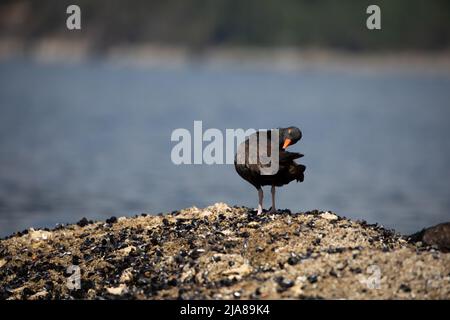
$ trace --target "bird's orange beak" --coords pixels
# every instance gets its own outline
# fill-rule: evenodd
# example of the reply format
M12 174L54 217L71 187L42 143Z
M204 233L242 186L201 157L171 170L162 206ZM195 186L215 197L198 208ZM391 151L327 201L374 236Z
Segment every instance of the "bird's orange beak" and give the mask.
M282 148L285 149L291 144L291 140L287 138L285 140Z

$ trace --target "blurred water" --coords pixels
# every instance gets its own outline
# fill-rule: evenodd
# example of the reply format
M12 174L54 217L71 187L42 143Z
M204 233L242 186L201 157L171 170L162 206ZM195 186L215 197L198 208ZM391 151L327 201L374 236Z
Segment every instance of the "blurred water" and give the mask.
M428 74L387 72L333 71L322 69L306 69L300 72L281 72L240 68L216 69L194 66L172 69L120 67L97 62L69 65L48 65L22 61L0 63L0 236L29 227L52 227L57 223L75 222L84 216L94 219L103 219L111 215L128 216L143 212L154 213L170 211L194 205L201 207L220 201L230 204L254 206L257 200L256 190L238 176L231 165L206 165L174 166L170 160L170 134L176 128L192 129L194 120L203 120L204 128L266 128L295 125L303 130L303 140L292 148L305 154L302 161L307 167L305 182L301 184L292 183L278 191L278 205L292 210L329 209L346 216L380 223L403 232L410 232L450 219L450 124L450 77ZM266 197L266 208L270 197Z

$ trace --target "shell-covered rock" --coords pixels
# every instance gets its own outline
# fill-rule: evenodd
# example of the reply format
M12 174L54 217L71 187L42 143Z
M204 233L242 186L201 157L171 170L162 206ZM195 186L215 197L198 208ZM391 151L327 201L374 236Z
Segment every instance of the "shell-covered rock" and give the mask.
M222 203L201 209L195 207L158 216L144 214L130 218L108 219L108 223L87 221L50 230L33 230L13 235L0 241L0 299L94 299L98 298L123 299L208 299L351 298L361 299L384 298L450 299L450 254L441 252L434 248L408 242L405 238L378 225L370 225L363 221L352 221L331 212L314 211L299 213L282 210L277 214L264 213L258 216L252 208L232 207Z

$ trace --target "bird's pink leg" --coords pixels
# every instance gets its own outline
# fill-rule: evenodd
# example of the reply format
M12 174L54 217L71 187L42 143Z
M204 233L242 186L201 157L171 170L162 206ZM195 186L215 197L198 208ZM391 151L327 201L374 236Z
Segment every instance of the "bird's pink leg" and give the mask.
M275 213L277 212L275 204L275 195L276 187L274 186L273 185L271 189L272 201L272 206L270 212L271 213Z
M263 209L263 192L262 188L259 188L258 191L258 199L259 197L258 205L258 209L257 214L261 214Z

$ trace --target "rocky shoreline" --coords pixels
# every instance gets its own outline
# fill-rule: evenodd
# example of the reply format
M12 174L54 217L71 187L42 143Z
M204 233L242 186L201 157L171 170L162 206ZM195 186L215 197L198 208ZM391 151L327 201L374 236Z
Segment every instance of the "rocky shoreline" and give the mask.
M204 209L190 208L158 216L144 214L129 218L111 218L104 222L96 222L83 219L76 224L59 226L52 230L26 230L0 240L0 299L450 299L450 254L444 244L442 234L433 246L431 238L437 231L422 231L411 237L406 237L377 225L372 225L362 221L353 221L330 212L315 211L296 213L284 210L275 215L265 212L260 216L252 209L219 203ZM81 278L77 282L77 269Z
M258 70L277 72L299 72L317 69L330 71L371 73L378 72L395 72L403 74L418 73L446 75L450 74L450 49L435 52L417 51L378 52L374 55L369 52L353 52L335 49L283 47L276 48L258 47L206 47L200 50L195 50L182 45L165 45L152 43L132 44L113 46L101 52L95 49L95 42L91 39L68 39L64 37L48 37L34 41L30 43L19 38L9 37L0 37L0 63L6 63L11 61L26 60L41 63L66 63L70 64L96 61L100 58L103 63L120 66L143 68L162 68L175 69L196 66L217 70L235 68L239 69Z

